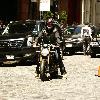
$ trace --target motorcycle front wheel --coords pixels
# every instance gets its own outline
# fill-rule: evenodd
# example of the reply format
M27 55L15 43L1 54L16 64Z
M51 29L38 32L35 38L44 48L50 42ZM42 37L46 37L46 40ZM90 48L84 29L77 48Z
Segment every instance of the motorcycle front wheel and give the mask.
M45 62L46 61L42 60L40 66L40 79L43 81L45 81L46 77L45 70Z

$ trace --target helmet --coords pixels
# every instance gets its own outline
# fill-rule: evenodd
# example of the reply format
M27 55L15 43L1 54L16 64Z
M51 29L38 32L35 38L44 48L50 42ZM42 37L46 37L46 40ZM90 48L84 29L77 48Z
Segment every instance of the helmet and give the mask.
M50 17L47 21L47 28L50 29L53 27L53 19L51 18Z

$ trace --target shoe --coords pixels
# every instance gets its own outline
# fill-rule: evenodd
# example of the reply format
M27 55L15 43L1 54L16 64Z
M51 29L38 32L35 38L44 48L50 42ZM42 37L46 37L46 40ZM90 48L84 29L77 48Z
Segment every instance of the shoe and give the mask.
M35 75L35 78L39 78L39 74L35 73L34 77Z
M67 72L64 72L62 76L64 78L62 79L67 79Z

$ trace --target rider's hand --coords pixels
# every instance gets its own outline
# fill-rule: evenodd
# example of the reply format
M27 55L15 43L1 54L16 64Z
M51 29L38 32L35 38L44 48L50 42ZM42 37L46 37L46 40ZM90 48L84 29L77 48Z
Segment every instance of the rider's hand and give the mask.
M33 45L33 47L36 47L36 41Z

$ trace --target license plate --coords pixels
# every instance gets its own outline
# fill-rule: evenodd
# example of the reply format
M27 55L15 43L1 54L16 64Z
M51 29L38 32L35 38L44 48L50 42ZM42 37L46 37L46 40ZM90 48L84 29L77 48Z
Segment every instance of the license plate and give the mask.
M67 44L66 47L72 47L72 44Z
M14 59L14 55L6 55L6 58L9 59Z

